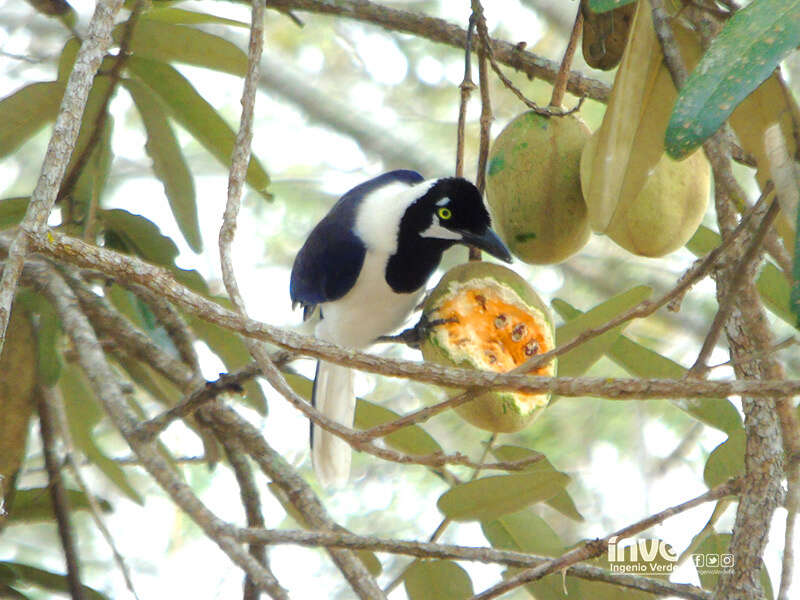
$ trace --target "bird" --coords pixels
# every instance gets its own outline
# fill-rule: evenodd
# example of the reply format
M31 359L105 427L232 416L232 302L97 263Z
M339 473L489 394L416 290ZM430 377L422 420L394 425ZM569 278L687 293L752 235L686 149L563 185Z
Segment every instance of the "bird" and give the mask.
M394 170L364 182L346 192L312 230L294 260L290 278L290 295L293 308L302 306L304 322L319 308L320 319L313 332L316 338L351 349L364 350L379 338L399 328L418 305L424 294L428 280L439 265L444 251L456 244L474 246L505 262L512 262L509 250L491 227L491 219L480 192L474 184L460 176L426 180L418 171ZM312 394L312 403L322 414L345 426L352 427L356 405L352 372L349 368L318 360ZM349 480L351 449L347 442L311 423L311 451L313 467L319 481L325 486L342 487Z

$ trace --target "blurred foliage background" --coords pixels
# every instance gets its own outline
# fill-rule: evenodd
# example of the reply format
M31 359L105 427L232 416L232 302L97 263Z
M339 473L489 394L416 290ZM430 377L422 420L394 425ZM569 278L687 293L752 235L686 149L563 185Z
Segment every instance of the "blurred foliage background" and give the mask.
M348 187L387 169L414 168L429 178L453 173L457 118L464 57L461 50L357 21L299 12L302 27L286 15L268 10L249 184L234 249L237 272L251 316L275 325L302 328L288 298L288 274L295 254L313 225ZM180 282L214 298L222 295L216 240L225 198L227 162L239 116L239 98L246 61L249 7L233 1L152 1L134 26L120 84L114 87L105 119L98 121L117 59L107 56L91 95L77 150L51 223L69 233L171 268ZM559 398L528 430L499 437L498 444L543 452L554 468L571 476L566 496L479 524L474 520L449 525L440 540L471 545L493 544L551 555L697 494L740 470L743 441L740 417L720 401L701 419L698 405L668 401L613 401L594 398ZM102 414L50 307L29 291L16 300L35 321L13 320L7 347L21 348L3 362L0 398L33 399L33 371L62 395L77 458L142 598L184 597L215 598L239 594L241 574L138 468L125 443ZM74 0L68 13L53 18L36 9L40 2L0 1L0 199L0 227L17 224L37 177L63 86L78 45L72 31L83 32L94 3ZM31 598L51 597L64 588L62 558L48 498L41 445L31 403L5 408L0 436L10 511L0 526L0 582ZM356 453L352 483L342 492L316 489L337 521L353 531L397 538L423 539L432 535L443 518L435 502L449 485L427 467L401 466ZM516 261L514 268L556 309L561 323L640 285L659 297L696 258L685 248L659 260L636 257L596 234L586 247L562 265L532 267ZM623 336L610 338L587 373L600 376L679 376L693 361L717 306L711 280L694 287L677 313L663 311L628 325ZM526 44L528 50L558 62L564 49L578 3L541 0L496 0L485 5L491 37ZM181 472L203 500L224 519L242 521L241 508L228 465L207 466L201 441L186 424L176 423L161 437ZM311 483L307 422L268 387L251 382L236 406ZM294 597L350 597L350 591L320 550L281 546L270 551L272 569ZM86 509L88 501L66 469L85 583L107 597L126 598L126 584ZM363 399L401 413L441 400L445 395L432 385L361 375L356 388ZM117 356L119 374L130 382L131 401L143 415L180 400L181 390L138 360ZM237 336L190 318L205 378L242 366L250 358ZM176 348L147 299L109 283L103 296L156 343L174 354ZM442 448L480 458L490 436L446 412L422 426ZM708 521L714 506L707 505L655 528L651 534L683 550ZM469 2L409 0L381 3L467 26ZM492 76L493 135L526 107ZM466 176L475 178L481 104L475 93L467 111ZM571 597L618 598L644 595L568 578ZM506 75L533 101L546 105L553 87L505 68ZM494 583L502 573L500 567L463 563L476 591ZM277 499L263 493L267 527L297 526ZM556 575L509 597L563 598ZM410 562L406 558L382 554L382 584L394 580ZM605 105L588 99L579 113L593 131L600 125ZM780 526L764 557L773 582L779 574ZM797 96L800 67L796 53L784 62L783 76ZM792 326L770 312L770 323L779 340L797 334ZM614 74L591 69L578 55L572 68L612 84ZM720 505L715 531L729 533L735 511ZM800 375L800 353L782 352L791 379ZM756 190L752 169L736 164L736 173L751 192ZM388 356L419 357L409 349L391 346L374 350ZM465 249L448 252L442 269L466 260ZM299 376L314 377L311 360L291 365ZM699 582L689 562L672 579ZM114 34L117 45L127 36L124 16ZM709 363L725 363L728 352L718 347ZM716 230L712 205L703 224ZM730 367L721 367L712 376L731 376ZM470 470L450 468L464 480ZM390 597L404 598L402 585ZM711 452L728 439L726 451Z

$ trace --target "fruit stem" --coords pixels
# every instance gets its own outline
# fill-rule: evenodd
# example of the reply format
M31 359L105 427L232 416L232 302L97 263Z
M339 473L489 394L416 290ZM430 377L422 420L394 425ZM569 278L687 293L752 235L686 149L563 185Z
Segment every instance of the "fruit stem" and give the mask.
M550 103L551 107L561 108L566 89L570 71L571 65L582 29L583 17L581 9L579 6L575 19L568 43L563 56L555 81Z
M480 136L477 171L475 185L483 195L486 179L486 165L488 157L490 140L490 130L493 117L489 87L487 58L491 53L490 40L482 6L480 0L471 0L473 14L480 43L478 49L479 86L481 101L480 128ZM469 261L481 261L481 251L473 247L469 247Z
M466 110L468 102L472 92L476 87L471 77L471 61L472 41L475 24L475 13L470 16L466 35L465 46L465 62L464 75L461 84L459 85L460 93L460 100L457 130L457 140L455 173L456 177L463 177L464 167L465 132L466 114Z

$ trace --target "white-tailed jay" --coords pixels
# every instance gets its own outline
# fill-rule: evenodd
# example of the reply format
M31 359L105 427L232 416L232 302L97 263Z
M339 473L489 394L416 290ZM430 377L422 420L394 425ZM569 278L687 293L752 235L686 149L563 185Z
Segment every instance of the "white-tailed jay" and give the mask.
M478 188L465 179L451 177L425 181L417 171L395 170L366 181L344 194L312 231L296 257L291 274L290 294L293 305L303 305L305 321L319 305L321 319L315 330L317 338L350 348L363 350L379 338L399 328L420 301L429 278L439 264L444 251L455 244L473 245L508 263L511 259L509 251L490 227L490 218ZM330 418L347 426L352 426L355 407L352 373L348 368L320 361L317 366L312 400L317 409ZM315 471L323 484L342 485L349 476L351 450L348 443L314 425L312 429L312 458Z

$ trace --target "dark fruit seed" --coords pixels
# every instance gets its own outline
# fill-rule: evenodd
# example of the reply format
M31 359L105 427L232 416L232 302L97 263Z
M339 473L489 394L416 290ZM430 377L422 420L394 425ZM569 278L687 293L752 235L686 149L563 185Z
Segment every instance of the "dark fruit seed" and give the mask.
M532 356L538 352L539 348L539 344L534 340L532 340L526 344L524 348L524 353L525 351L526 356Z
M497 362L497 357L492 353L488 351L485 351L486 356L487 356L490 363L491 364L493 364Z
M511 338L513 342L518 342L525 336L527 332L527 326L523 323L519 323L513 328Z
M486 310L486 297L482 295L479 294L475 296L476 303L480 304L480 305L483 310Z
M494 324L497 329L501 329L505 327L508 321L508 317L504 314L499 314L495 319Z

